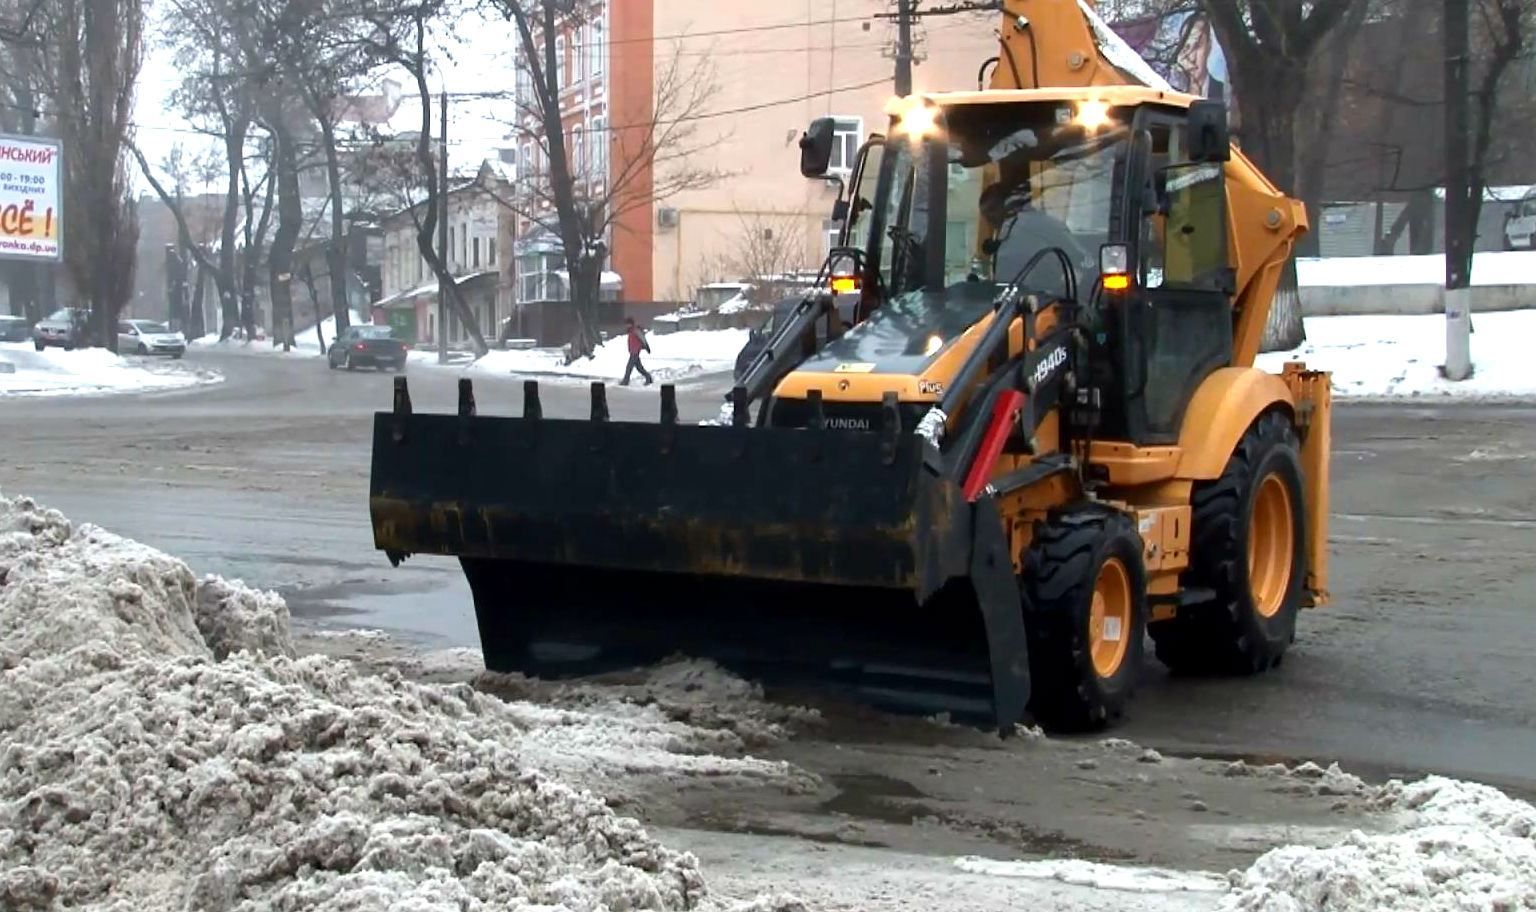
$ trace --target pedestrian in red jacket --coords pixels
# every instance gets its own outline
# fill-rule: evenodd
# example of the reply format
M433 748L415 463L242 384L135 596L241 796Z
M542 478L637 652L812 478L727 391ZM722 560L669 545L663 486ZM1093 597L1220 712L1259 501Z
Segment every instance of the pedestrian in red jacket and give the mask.
M626 318L629 357L623 378L620 383L621 386L628 386L632 372L637 370L644 379L647 386L653 384L653 377L646 369L641 362L640 357L641 352L650 353L651 350L642 330L637 326L633 318Z

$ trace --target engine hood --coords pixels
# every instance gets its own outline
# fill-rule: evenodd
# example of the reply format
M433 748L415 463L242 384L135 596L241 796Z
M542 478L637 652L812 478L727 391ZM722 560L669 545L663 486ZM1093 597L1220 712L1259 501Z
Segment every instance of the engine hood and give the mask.
M864 321L802 363L781 382L775 393L779 398L803 398L810 389L818 389L828 401L878 401L884 392L896 392L902 401L936 400L967 355L980 328L991 320L996 284L964 281L939 292L912 292L889 300Z

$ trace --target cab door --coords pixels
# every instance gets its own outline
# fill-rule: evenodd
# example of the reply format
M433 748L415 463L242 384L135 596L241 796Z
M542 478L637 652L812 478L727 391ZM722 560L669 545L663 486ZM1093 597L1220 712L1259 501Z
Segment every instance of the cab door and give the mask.
M1236 280L1229 253L1224 164L1217 162L1192 162L1186 152L1184 117L1172 112L1143 110L1136 141L1150 144L1146 155L1135 156L1148 169L1143 181L1131 184L1151 190L1131 213L1140 223L1134 228L1137 294L1128 303L1125 320L1126 366L1126 421L1130 439L1143 446L1176 442L1185 409L1202 381L1214 371L1231 363L1233 348L1232 297Z

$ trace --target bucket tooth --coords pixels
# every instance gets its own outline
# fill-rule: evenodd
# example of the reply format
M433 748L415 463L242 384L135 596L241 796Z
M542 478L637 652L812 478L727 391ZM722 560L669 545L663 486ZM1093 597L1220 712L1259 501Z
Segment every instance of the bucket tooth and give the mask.
M524 385L524 401L523 418L528 419L540 420L543 416L538 383L536 380L525 380Z
M883 395L881 404L883 437L881 449L882 461L886 466L895 463L897 450L902 432L898 395L895 391L886 391Z
M678 421L678 411L675 384L663 384L660 389L660 420L663 425L675 425Z
M749 407L746 387L738 385L733 388L731 393L732 409L732 424L736 427L745 427L749 422Z
M393 438L396 443L403 441L405 437L405 425L412 413L412 405L406 377L401 376L394 379L393 402Z
M606 388L604 383L600 381L591 383L591 420L595 422L607 422L610 418L610 414L606 394Z
M462 377L458 382L458 413L460 417L472 417L476 415L476 405L471 379Z

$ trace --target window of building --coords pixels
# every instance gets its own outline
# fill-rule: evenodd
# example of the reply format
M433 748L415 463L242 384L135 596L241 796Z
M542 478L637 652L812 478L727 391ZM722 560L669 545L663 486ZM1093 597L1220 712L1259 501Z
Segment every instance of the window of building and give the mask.
M456 236L454 226L448 226L448 234L447 249L444 254L450 263L443 264L451 271L452 267L453 252L456 248L455 240Z
M571 167L573 176L579 178L585 176L584 139L581 127L577 127L572 130L571 141Z
M606 127L606 118L602 116L592 118L590 130L592 134L591 141L591 176L598 180L606 179L607 165L607 151L609 144L609 138Z
M469 260L468 228L467 224L460 227L459 237L460 241L459 256L460 269L464 269Z
M591 26L592 31L589 46L590 61L589 72L594 76L601 75L604 71L606 52L604 25L602 19L598 18Z
M495 266L497 263L497 243L495 238L487 239L487 262L489 266Z
M481 241L479 237L473 239L472 246L472 266L477 269L480 265L480 261Z
M555 42L555 57L557 72L551 75L558 80L558 85L562 89L569 85L569 69L567 61L565 40L564 36L558 36Z
M857 156L858 150L862 142L862 117L840 117L835 118L834 139L829 171L846 173L851 171Z
M572 39L572 84L579 83L583 80L586 63L584 52L585 45L583 39L585 27L579 25L573 30Z

